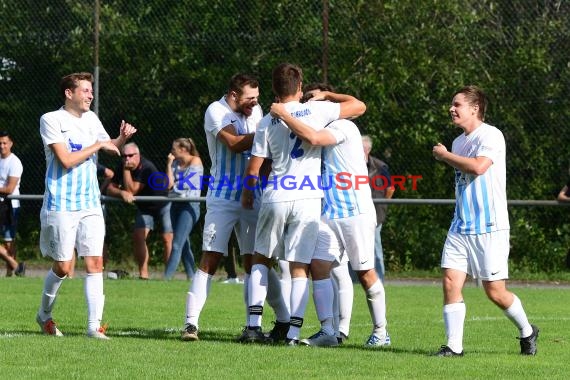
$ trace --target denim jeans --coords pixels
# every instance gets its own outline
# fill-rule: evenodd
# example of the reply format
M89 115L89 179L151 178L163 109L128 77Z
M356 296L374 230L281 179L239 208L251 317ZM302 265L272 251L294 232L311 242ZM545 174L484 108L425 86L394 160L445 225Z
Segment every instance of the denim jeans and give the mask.
M385 269L383 251L381 237L382 224L376 225L375 234L375 243L374 247L375 257L375 268L377 272L378 276L383 283L384 281Z
M171 254L165 269L164 278L171 279L175 274L181 259L188 279L192 278L194 273L195 263L194 257L191 248L189 236L200 215L199 203L195 202L172 202L170 213L174 236L173 237L172 249Z

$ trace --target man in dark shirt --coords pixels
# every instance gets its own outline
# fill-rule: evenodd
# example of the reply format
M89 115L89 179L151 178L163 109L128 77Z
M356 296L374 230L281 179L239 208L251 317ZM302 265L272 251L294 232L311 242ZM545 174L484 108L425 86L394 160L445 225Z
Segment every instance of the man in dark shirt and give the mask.
M153 177L158 171L155 165L147 159L141 156L138 146L134 143L128 143L122 149L122 161L115 172L113 179L107 190L108 195L121 198L128 203L133 203L136 196L168 196L167 186L161 186L153 181ZM146 242L150 230L154 229L154 223L156 219L160 219L162 227L162 237L164 245L164 262L167 262L171 251L173 235L170 217L170 203L162 201L153 202L136 202L137 210L133 235L134 251L135 258L139 267L139 279L149 279L148 266L149 254Z

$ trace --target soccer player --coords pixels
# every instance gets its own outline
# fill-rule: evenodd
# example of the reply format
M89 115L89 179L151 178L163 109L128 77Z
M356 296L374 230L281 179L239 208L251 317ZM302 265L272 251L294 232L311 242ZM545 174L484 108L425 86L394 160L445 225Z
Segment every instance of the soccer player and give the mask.
M311 272L318 275L313 277L314 298L317 313L321 322L321 330L302 342L311 346L334 346L337 341L329 316L332 312L333 291L329 276L332 262L327 266L326 252L340 249L340 253L347 256L365 292L372 323L372 332L365 343L365 347L382 347L390 344L390 338L386 330L386 312L384 287L378 276L374 266L374 234L376 223L376 215L369 185L365 183L358 183L355 178L368 178L368 174L362 142L362 138L357 126L350 120L338 120L331 123L325 128L317 131L295 118L280 104L274 103L271 108L271 113L285 122L297 136L313 146L323 146L323 187L325 191L322 219L323 226L319 232L319 241L311 265ZM321 99L322 90L316 89L311 92L314 100Z
M521 355L536 355L539 328L530 324L519 297L507 290L509 243L509 224L506 191L506 149L504 137L500 130L484 122L488 99L480 88L470 85L455 91L449 111L453 123L464 131L454 140L451 153L440 142L432 148L435 158L448 164L455 169L455 187L456 203L454 215L443 249L441 263L443 270L443 316L447 342L435 355L446 357L463 356L463 333L466 310L462 290L467 274L481 280L487 296L519 329Z
M84 258L87 275L85 279L85 291L88 313L87 337L109 339L100 323L102 318L105 298L103 291L103 247L105 228L100 201L100 193L96 171L97 153L102 150L119 156L119 147L136 132L136 128L123 121L120 128L120 134L118 138L111 140L96 114L89 109L93 98L92 73L75 73L63 77L60 84L60 91L64 101L64 106L58 110L44 114L40 120L40 132L44 146L46 161L46 187L40 217L41 224L40 239L40 248L43 256L48 256L53 260L53 264L45 279L40 306L36 318L37 323L45 334L55 336L63 336L52 318L52 311L60 287L72 268L72 259L75 247L79 256Z
M252 157L244 174L247 184L242 192L241 203L246 210L254 207L254 189L263 161L268 158L272 163L271 173L264 188L255 239L255 250L250 281L250 313L246 342L266 342L261 327L264 302L267 292L267 275L273 258L285 259L290 263L291 283L290 308L291 316L289 329L286 339L287 344L298 345L308 294L308 280L309 266L315 248L320 219L322 191L320 187L321 161L321 148L304 142L293 133L282 120L266 115L261 121L255 136ZM302 71L298 66L284 63L275 67L272 74L272 88L279 102L283 103L287 113L316 129L321 129L329 123L340 118L356 117L365 112L365 104L352 96L323 91L323 97L332 102L312 102L303 104L299 102L302 95Z
M211 162L211 166L206 201L206 211L203 234L202 256L197 270L194 275L186 300L186 315L185 326L182 332L182 341L198 341L198 324L201 311L206 301L212 279L223 256L228 256L228 244L232 231L235 231L246 274L244 281L244 301L246 309L246 322L248 318L248 279L251 268L251 261L259 204L257 203L249 210L243 210L239 202L242 191L242 175L251 156L250 151L257 125L263 116L262 110L258 103L259 91L259 84L256 78L245 74L236 74L231 78L228 91L221 99L210 104L205 114L204 125ZM277 320L275 333L285 334L289 317L288 310L282 300L277 273L273 269L270 273L270 295L268 301L275 310Z

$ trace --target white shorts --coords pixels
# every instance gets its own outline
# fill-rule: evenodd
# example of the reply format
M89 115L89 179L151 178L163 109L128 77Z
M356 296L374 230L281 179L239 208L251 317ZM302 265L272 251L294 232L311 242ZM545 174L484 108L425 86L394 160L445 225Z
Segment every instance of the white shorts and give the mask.
M269 203L263 203L260 209L255 242L255 252L270 258L277 258L292 262L310 264L316 245L319 228L319 222L321 210L321 198Z
M472 277L487 281L494 281L508 279L509 233L508 229L489 233L468 235L456 233L449 231L443 249L441 263L441 268L454 269L466 273Z
M340 246L337 238L335 234L327 223L322 220L319 224L319 229L318 233L317 244L313 255L313 259L315 259L332 262L332 261L336 261L340 263L341 258Z
M202 251L220 252L226 257L228 253L228 245L232 231L234 229L241 255L253 253L255 233L259 207L259 201L256 201L252 210L242 208L241 203L237 201L215 198L208 198L206 204L206 211L203 234L203 240Z
M362 271L369 270L374 268L374 250L376 219L375 213L366 213L351 217L332 219L325 219L327 224L329 225L336 235L340 245L341 261L342 263L342 255L346 255L354 271Z
M92 209L73 211L50 211L42 209L40 215L41 228L40 233L40 249L43 256L48 256L57 261L68 261L72 260L74 253L74 247L77 251L78 256L102 256L104 238L105 236L105 224L101 207Z

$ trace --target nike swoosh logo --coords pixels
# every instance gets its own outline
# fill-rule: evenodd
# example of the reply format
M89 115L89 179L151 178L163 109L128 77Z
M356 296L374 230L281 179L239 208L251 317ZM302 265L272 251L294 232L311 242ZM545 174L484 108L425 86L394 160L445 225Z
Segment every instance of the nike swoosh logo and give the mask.
M235 120L231 120L231 122L232 124L236 122L237 120L236 118Z
M491 272L492 277L493 276L499 273L501 271L496 271L498 272Z
M364 260L366 261L361 261L360 264L364 264L368 262L368 260Z

